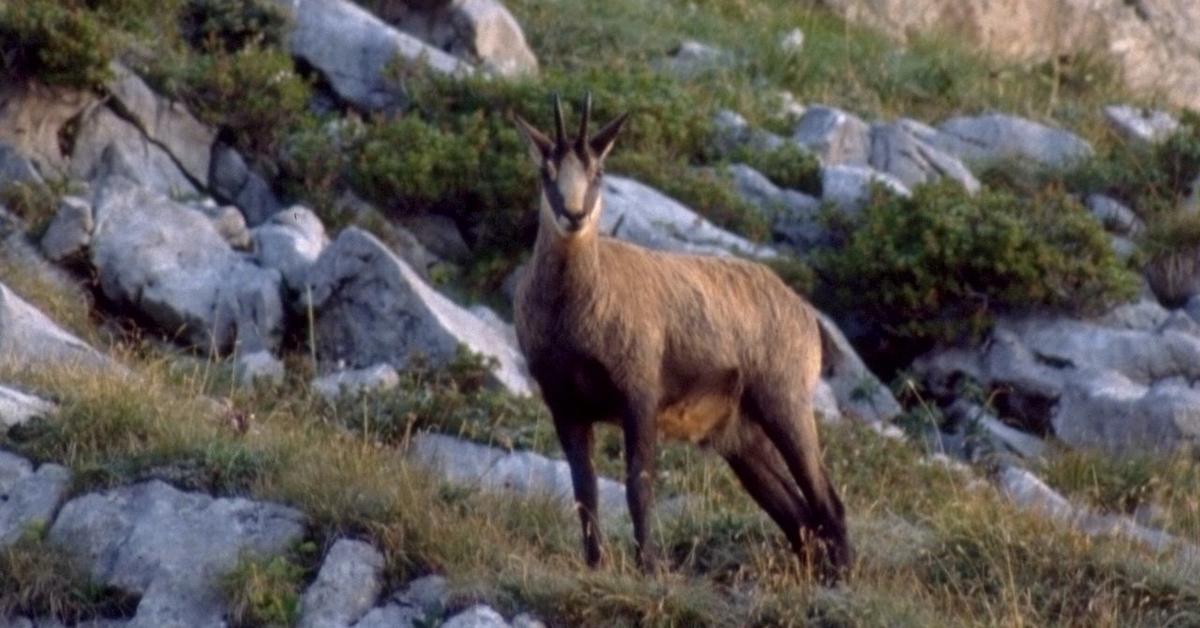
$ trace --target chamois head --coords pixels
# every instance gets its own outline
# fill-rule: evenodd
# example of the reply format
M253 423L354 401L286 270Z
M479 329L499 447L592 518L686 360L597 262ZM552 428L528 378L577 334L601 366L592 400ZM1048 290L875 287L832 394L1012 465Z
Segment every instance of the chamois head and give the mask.
M579 131L574 141L568 142L560 98L554 95L555 125L555 140L551 139L519 116L514 116L517 126L528 144L530 155L540 169L541 181L540 212L542 221L550 224L560 237L568 238L593 233L600 213L600 191L603 161L612 148L616 137L627 118L627 113L619 116L589 138L588 132L591 110L591 96L589 92L585 97Z

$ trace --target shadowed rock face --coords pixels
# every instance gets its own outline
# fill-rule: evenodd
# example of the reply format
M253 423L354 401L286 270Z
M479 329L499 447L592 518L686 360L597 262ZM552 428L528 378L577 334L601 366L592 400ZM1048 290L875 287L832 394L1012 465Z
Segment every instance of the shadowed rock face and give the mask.
M959 0L823 0L824 4L851 21L875 27L903 41L912 34L956 33L973 44L1003 56L1016 59L1046 59L1061 55L1100 53L1113 60L1131 89L1163 92L1176 107L1200 107L1200 3L1192 0L1011 0L1003 2L966 2Z

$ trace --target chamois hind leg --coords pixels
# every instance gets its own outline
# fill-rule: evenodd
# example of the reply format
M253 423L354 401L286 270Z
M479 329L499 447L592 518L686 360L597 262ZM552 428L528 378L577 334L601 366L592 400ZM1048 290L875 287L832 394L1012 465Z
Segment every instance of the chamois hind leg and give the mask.
M601 549L603 541L599 525L597 480L592 461L593 427L592 423L580 420L560 419L560 415L556 411L555 418L556 430L571 472L575 503L581 522L585 561L589 567L599 566L602 558Z
M807 505L791 476L781 455L755 422L746 421L740 426L741 438L737 450L723 454L726 460L743 486L760 507L765 511L780 528L796 553L806 562L807 553L801 528L810 517Z
M809 392L790 386L782 386L766 391L755 391L754 404L758 410L756 418L783 458L808 505L809 515L804 527L821 545L828 567L823 576L827 581L836 582L848 572L853 559L853 551L848 539L844 507L823 466L812 404L805 397Z
M632 520L637 548L638 563L644 572L653 574L657 569L657 553L650 534L650 523L652 514L654 495L655 456L657 443L656 413L657 405L655 400L631 396L626 399L622 420L626 461L626 486L628 506Z

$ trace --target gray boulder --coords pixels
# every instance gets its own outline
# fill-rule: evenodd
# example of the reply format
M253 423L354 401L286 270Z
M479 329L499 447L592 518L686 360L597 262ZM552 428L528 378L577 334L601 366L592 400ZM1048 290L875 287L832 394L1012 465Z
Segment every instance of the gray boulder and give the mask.
M90 261L98 271L101 288L109 299L132 307L181 340L199 348L227 351L237 344L244 353L274 348L282 331L283 313L279 271L258 267L233 250L205 215L122 178L109 178L94 191L95 224Z
M330 242L321 220L308 208L297 205L272 215L265 223L253 230L252 236L255 261L262 267L277 269L282 276L285 286L294 294L298 294L305 289L307 273Z
M0 283L0 363L25 367L54 366L72 366L107 369L114 365L111 361L78 338L64 330L41 312L15 294L6 286Z
M236 565L240 557L247 554L268 557L281 554L304 534L303 514L283 506L237 498L214 498L203 494L182 492L156 480L78 497L63 506L47 538L71 552L91 576L103 584L142 595L131 626L178 627L224 626L224 602L218 581Z
M832 165L840 164L865 165L869 162L871 147L870 128L863 120L856 116L836 108L824 106L809 107L798 121L793 131L792 140L820 157L823 164Z
M824 241L826 234L818 219L821 204L819 200L802 192L778 187L760 172L744 164L732 164L727 169L732 178L735 190L740 197L762 210L771 220L773 234L779 239L799 248L806 249Z
M384 19L436 48L450 53L468 62L480 64L484 70L496 75L507 77L534 75L538 70L538 61L525 39L522 29L510 12L498 0L436 0L432 2L386 2L380 11Z
M1050 127L1026 119L1004 114L987 114L972 117L964 116L952 118L938 125L939 134L929 138L934 146L961 159L976 168L1024 164L1055 170L1066 170L1093 155L1092 146L1074 134L1064 130Z
M344 395L353 395L365 392L384 391L392 389L399 385L400 379L398 372L391 365L384 363L361 369L339 371L314 379L311 383L311 388L327 401L333 402Z
M14 148L17 153L30 160L44 177L55 176L66 172L70 156L63 153L60 132L83 112L94 106L98 97L89 90L45 86L36 81L4 81L0 86L0 141Z
M606 174L603 184L603 205L599 227L607 234L653 249L679 251L698 254L721 255L737 254L762 258L774 257L776 253L768 247L754 243L717 227L677 201L646 185L628 178Z
M1200 337L1174 329L1166 322L1156 330L1106 326L1102 323L1039 317L999 321L989 340L980 349L954 349L925 356L913 364L934 394L952 398L963 377L987 388L1005 391L999 400L1006 415L1055 434L1062 442L1074 447L1099 448L1119 455L1138 451L1168 451L1200 444L1200 394L1185 384L1200 378Z
M912 196L910 190L901 182L890 175L879 172L869 167L849 165L824 166L821 171L822 181L822 200L847 213L853 214L861 210L870 200L872 188L877 185L899 196L906 197Z
M29 527L48 525L69 487L71 475L67 468L54 464L43 464L34 473L27 464L24 472L5 480L3 469L6 465L11 469L12 465L0 460L0 549L18 541ZM12 456L0 450L0 459Z
M33 418L49 416L56 410L55 404L40 398L6 386L0 385L0 429L0 434L5 433L11 427L23 424Z
M301 600L298 627L303 628L343 628L356 622L370 610L382 589L383 556L369 544L357 540L339 539L329 550L315 581L306 590Z
M509 628L509 625L498 612L486 605L475 605L455 615L442 624L443 628Z
M734 59L727 51L693 40L685 40L678 47L671 51L668 57L660 61L659 65L664 71L668 72L681 79L691 79L730 66Z
M1172 115L1164 111L1152 110L1123 105L1111 105L1104 108L1105 118L1113 129L1128 141L1151 145L1161 142L1176 132L1180 127L1180 122Z
M206 198L199 202L188 203L188 206L206 216L212 223L218 234L234 249L245 250L249 248L251 243L251 237L243 215L238 208L227 205L223 206L216 203L211 199Z
M867 367L857 354L848 340L832 320L823 313L817 312L821 335L823 360L822 377L832 391L841 414L869 423L888 423L902 412L902 408L890 391Z
M33 469L32 463L26 459L17 455L0 449L0 493L7 493L18 480L32 473Z
M719 153L727 155L733 154L743 149L753 152L768 152L776 150L786 145L787 140L770 132L752 127L745 118L736 112L724 108L716 113L713 120L714 132L714 144Z
M114 78L105 86L112 97L110 105L115 107L138 127L152 143L164 149L191 179L198 182L204 182L208 179L213 144L216 138L216 130L200 122L180 103L167 100L154 93L141 78L120 63L114 62L109 66Z
M241 386L250 387L260 383L277 386L283 383L285 375L285 365L269 351L261 350L252 352L239 354L236 359L234 365L235 378Z
M309 305L316 314L315 329L318 355L328 363L342 362L354 368L389 363L400 369L406 368L419 353L435 364L445 364L455 358L460 344L477 353L495 358L499 364L493 373L497 382L513 393L528 394L534 389L520 352L496 330L432 289L404 262L372 235L352 226L344 230L319 258L309 274Z
M573 507L574 501L570 469L565 461L550 459L530 451L506 451L440 434L422 433L411 438L409 455L419 463L428 467L448 482L473 486L492 491L509 491L526 496L535 496L553 499L567 508ZM601 477L598 490L600 515L606 519L623 517L627 510L624 484Z
M14 146L4 142L0 142L0 190L4 190L8 186L14 184L23 184L40 185L45 182L31 162L20 154Z
M401 79L394 66L415 66L443 76L461 76L473 73L471 66L444 52L392 27L349 0L276 0L277 5L286 10L293 26L288 39L288 45L292 55L301 59L322 73L338 96L356 107L369 111L392 110L405 106L407 99Z
M90 243L94 227L92 206L84 199L67 195L61 199L56 213L40 242L42 252L49 260L58 262L83 252Z
M74 145L69 171L72 177L82 180L95 181L114 175L121 175L162 194L178 197L198 194L198 189L165 150L151 141L133 124L120 117L107 107L98 107L83 117Z
M447 584L444 577L436 575L429 575L411 581L404 590L396 593L383 605L370 610L360 621L354 624L354 628L389 628L418 626L437 622L442 616L449 598Z
M459 263L469 262L472 258L473 254L456 223L447 216L435 214L420 214L399 218L396 222L415 237L424 248L439 258Z
M926 138L934 137L937 131L915 120L903 119L892 123L872 125L870 131L870 144L869 165L879 171L891 175L909 188L947 178L956 181L969 193L974 194L980 189L980 183L966 166L957 158L935 147Z
M208 184L213 194L224 201L232 203L240 209L247 225L252 226L260 225L282 208L282 203L278 200L270 186L262 177L248 166L240 154L233 148L219 143L213 150L211 162L211 170L207 177Z
M1101 194L1091 194L1085 199L1085 204L1090 213L1109 231L1121 235L1133 235L1141 232L1145 225L1132 209L1115 199Z

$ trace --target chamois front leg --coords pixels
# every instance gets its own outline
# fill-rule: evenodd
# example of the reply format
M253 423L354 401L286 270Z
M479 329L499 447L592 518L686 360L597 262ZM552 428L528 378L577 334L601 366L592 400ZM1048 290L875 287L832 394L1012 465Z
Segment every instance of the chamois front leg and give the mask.
M563 418L559 412L554 413L556 430L571 472L575 503L581 522L585 561L589 567L597 567L601 562L602 556L601 549L603 541L599 525L597 479L592 461L593 425L589 422Z
M656 401L648 398L633 397L627 401L623 421L626 462L626 487L628 504L632 520L637 548L638 563L644 572L653 574L657 569L657 553L650 535L650 523L653 507L656 446L657 431L655 423Z

